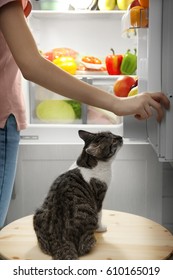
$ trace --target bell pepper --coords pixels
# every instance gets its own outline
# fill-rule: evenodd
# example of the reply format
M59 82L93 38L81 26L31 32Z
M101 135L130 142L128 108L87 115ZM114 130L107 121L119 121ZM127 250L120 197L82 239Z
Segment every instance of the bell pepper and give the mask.
M69 73L73 75L76 74L77 66L77 65L74 58L70 56L62 56L55 58L53 61L53 63L62 69Z
M111 48L112 54L108 55L105 60L106 68L109 75L119 75L121 74L121 70L120 69L123 57L121 54L115 54L114 50L112 49Z
M127 50L127 51L123 58L120 70L121 70L121 73L125 75L130 75L134 74L137 68L137 62L136 49L134 49L134 54L129 51L131 50Z

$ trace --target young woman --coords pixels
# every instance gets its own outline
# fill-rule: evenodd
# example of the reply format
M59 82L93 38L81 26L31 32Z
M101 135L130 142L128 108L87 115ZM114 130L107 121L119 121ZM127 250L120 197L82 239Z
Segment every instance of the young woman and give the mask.
M80 101L84 103L108 110L120 116L127 115L133 115L140 120L144 120L148 118L152 115L152 107L157 111L157 120L161 121L163 114L163 108L169 109L169 101L163 93L145 93L129 98L118 98L88 84L82 82L45 59L40 55L33 37L28 27L25 17L28 16L31 10L31 3L27 0L0 0L0 228L4 225L10 201L14 181L19 140L20 130L25 129L27 125L26 123L25 110L20 81L22 72L24 78L40 85L56 93L60 93L64 96Z

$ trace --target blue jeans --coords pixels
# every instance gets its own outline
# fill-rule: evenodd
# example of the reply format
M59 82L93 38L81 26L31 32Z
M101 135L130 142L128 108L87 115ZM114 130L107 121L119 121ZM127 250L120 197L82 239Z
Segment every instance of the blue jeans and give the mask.
M3 227L7 214L11 198L14 182L16 170L16 167L18 151L20 136L19 130L18 132L15 117L12 115L10 115L7 120L5 127L2 130L0 127L0 227Z

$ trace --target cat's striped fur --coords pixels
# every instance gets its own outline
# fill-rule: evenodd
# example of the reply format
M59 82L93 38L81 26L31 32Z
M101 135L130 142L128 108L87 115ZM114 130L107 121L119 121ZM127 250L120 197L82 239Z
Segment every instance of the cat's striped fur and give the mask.
M114 155L123 142L121 136L116 136L109 132L92 133L81 130L79 132L79 136L84 140L85 144L81 154L77 160L69 170L57 178L52 185L45 200L40 208L36 210L33 220L34 227L41 250L47 254L51 255L53 259L78 259L78 257L87 253L92 249L96 242L94 234L95 230L105 230L100 223L99 213L101 212L103 199L104 199L111 176L111 163Z

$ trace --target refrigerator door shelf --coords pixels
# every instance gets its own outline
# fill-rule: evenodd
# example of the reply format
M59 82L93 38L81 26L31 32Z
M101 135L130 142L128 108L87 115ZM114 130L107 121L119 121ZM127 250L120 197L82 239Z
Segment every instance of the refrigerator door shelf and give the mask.
M159 145L158 146L159 148L158 152L159 160L162 161L172 162L173 164L173 131L172 127L173 113L173 109L172 111L173 105L173 96L169 94L170 106L171 109L165 113L165 117L161 124L160 123L158 133L159 137L158 141Z
M159 125L154 119L147 122L148 132L149 130L149 136L148 138L150 143L156 152L159 160L161 162L172 162L173 165L173 130L171 129L173 117L173 110L169 110L165 112L165 116L161 123ZM171 94L169 96L170 104L171 109L173 105L173 97Z
M137 29L140 28L147 28L149 25L149 9L145 9L143 8L139 9L138 7L132 7L134 8L129 10L123 15L121 25L122 32L122 36L125 37L130 38L137 35Z

